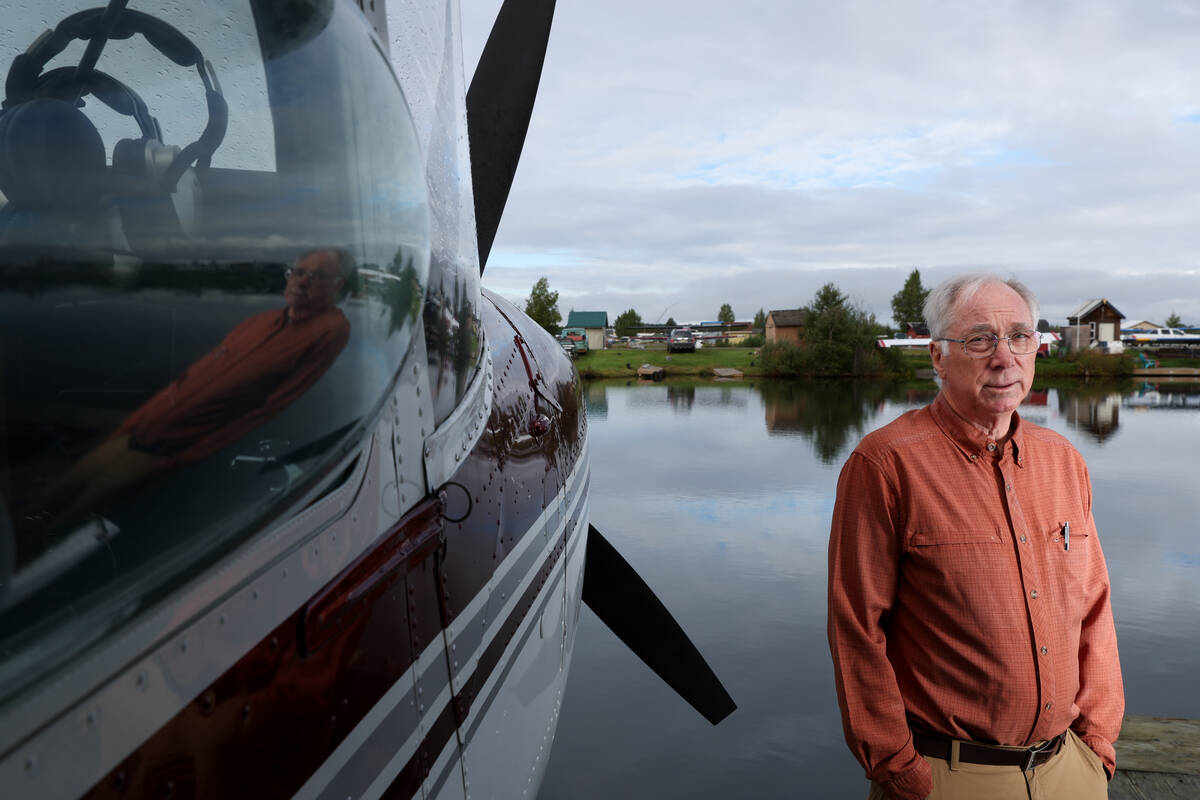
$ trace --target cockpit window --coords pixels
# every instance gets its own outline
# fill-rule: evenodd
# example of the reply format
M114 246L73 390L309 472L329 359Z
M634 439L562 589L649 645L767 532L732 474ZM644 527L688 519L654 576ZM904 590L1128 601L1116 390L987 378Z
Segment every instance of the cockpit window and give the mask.
M245 3L132 0L125 5L43 0L7 10L1 61L6 93L0 118L0 702L268 524L298 491L315 487L347 444L361 440L410 350L421 316L429 271L429 213L421 158L403 95L356 8L337 2Z

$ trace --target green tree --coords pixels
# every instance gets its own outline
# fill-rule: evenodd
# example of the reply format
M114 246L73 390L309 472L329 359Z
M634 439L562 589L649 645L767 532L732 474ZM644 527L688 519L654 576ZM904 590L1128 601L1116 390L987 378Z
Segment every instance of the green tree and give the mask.
M726 303L721 306L717 316L717 319L724 324L729 324L735 322L735 316L730 304Z
M754 330L761 332L765 332L766 318L766 314L764 309L760 308L754 318L752 326Z
M666 327L671 328L677 327L677 323L673 317L669 317L665 323Z
M893 349L878 349L875 339L882 329L873 315L856 306L832 283L827 283L818 290L805 313L804 341L808 352L808 370L817 375L862 375L883 371L892 371L900 368L898 351Z
M632 307L615 318L614 325L616 336L632 336L636 334L636 328L643 324L641 317Z
M901 290L894 295L891 301L894 322L902 329L908 322L924 323L923 314L923 307L929 291L922 286L919 270L914 268L906 280Z
M1182 326L1182 320L1178 313L1172 311L1165 321L1165 327L1170 328L1178 328Z
M550 291L547 277L542 277L537 280L525 305L525 313L552 335L557 335L561 329L560 325L562 318L557 306L559 293Z

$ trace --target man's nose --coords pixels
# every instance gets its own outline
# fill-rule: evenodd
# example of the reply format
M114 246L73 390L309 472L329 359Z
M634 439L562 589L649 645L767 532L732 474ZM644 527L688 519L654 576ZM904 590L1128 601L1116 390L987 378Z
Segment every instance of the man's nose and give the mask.
M1016 363L1016 357L1011 348L1010 340L1002 340L998 342L995 350L991 356L991 363L1001 368L1008 368Z

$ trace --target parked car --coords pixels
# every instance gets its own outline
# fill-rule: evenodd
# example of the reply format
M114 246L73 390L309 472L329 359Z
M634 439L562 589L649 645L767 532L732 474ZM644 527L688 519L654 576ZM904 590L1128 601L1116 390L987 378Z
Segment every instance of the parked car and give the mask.
M667 347L668 352L695 352L696 348L696 337L690 329L682 328L678 328L672 330L668 338Z
M565 340L571 342L573 346L570 352L573 357L577 357L586 354L588 350L587 334L585 328L574 327L563 329L559 336L560 343Z

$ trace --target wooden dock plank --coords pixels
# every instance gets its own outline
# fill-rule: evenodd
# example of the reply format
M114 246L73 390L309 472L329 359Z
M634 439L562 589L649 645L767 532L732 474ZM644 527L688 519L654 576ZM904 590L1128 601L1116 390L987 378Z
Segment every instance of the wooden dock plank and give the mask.
M1200 800L1200 721L1195 720L1137 716L1125 717L1119 738L1116 744L1118 771L1109 785L1108 800Z
M1108 800L1197 800L1200 796L1200 776L1151 772L1129 771L1119 769L1108 787Z
M1194 720L1139 716L1127 716L1124 721L1120 735L1115 745L1117 753L1117 762L1119 770L1200 775L1200 721Z
M1159 377L1176 376L1183 376L1200 377L1200 368L1160 367L1141 367L1133 369L1133 374L1140 377L1151 376Z

